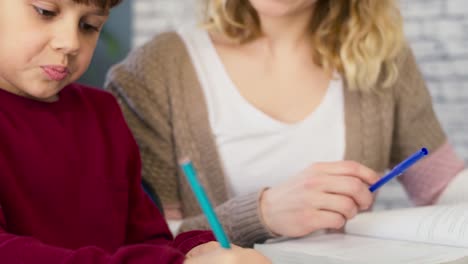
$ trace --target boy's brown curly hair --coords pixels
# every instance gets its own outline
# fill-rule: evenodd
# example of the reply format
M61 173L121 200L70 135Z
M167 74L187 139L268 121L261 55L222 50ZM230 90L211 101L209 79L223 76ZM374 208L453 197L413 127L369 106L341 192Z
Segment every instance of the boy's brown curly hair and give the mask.
M109 9L114 7L121 3L124 0L73 0L73 2L81 4L90 5L94 5L103 9Z

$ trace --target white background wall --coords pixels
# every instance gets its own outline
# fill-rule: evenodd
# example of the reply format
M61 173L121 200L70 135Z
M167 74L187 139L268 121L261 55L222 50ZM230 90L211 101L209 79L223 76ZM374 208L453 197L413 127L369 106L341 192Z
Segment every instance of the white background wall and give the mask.
M400 0L401 10L405 19L405 31L433 97L436 112L450 140L455 146L459 154L468 162L468 0ZM196 20L196 0L133 0L133 30L134 34L133 45L138 46L159 32L169 30L181 23ZM404 196L403 192L396 184L382 189L379 206L386 207L406 206L408 203Z

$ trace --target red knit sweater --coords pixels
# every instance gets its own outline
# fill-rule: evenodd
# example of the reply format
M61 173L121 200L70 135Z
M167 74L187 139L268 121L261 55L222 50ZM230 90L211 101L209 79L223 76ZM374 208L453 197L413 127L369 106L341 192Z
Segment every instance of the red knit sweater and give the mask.
M137 146L123 118L118 105L112 96L106 92L72 83L60 92L58 101L51 103L40 102L12 94L0 89L0 259L2 264L17 263L164 263L182 263L185 253L195 246L215 239L210 232L192 232L183 234L174 240L164 219L143 191L140 184L140 158Z

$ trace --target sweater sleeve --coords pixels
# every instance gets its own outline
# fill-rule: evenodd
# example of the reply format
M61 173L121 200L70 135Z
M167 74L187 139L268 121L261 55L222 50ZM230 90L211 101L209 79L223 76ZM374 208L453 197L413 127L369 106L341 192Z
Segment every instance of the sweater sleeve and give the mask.
M171 56L174 52L166 49L168 45L168 38L175 37L170 35L161 35L131 53L124 62L113 67L107 77L105 88L115 95L124 113L126 119L139 145L143 164L143 177L149 181L160 195L167 218L181 218L180 203L176 150L174 142L171 120L171 108L169 98L170 83L165 68L173 60ZM259 197L262 192L257 192L227 200L215 208L217 214L227 234L233 243L242 246L251 246L256 242L263 241L274 236L264 225L259 213ZM185 231L210 228L204 215L199 214L183 219L180 231Z
M430 155L415 165L399 178L412 201L418 205L422 205L434 203L440 194L459 171L463 170L463 162L457 155L448 141L433 109L431 96L426 86L410 48L408 46L399 62L399 76L394 89L396 101L394 139L391 152L390 162L392 167L423 147L429 148Z
M128 179L129 197L129 204L126 243L114 252L109 252L92 245L75 249L62 248L44 243L33 237L21 236L8 232L7 220L0 205L0 258L2 263L20 263L27 264L31 263L66 264L79 263L96 264L127 263L131 264L156 263L183 263L187 252L198 245L215 240L211 232L203 231L194 231L182 234L174 240L163 217L144 192L140 184L141 180L140 171L141 166L137 146L120 112L118 105L114 101L114 108L108 109L110 112L118 113L109 119L115 121L117 125L114 129L121 129L126 131L127 139L122 139L122 142L130 142L130 147L128 163L126 168Z
M159 263L183 263L184 259L184 253L171 245L170 241L156 245L144 244L123 246L112 254L93 246L84 247L76 249L69 249L48 245L32 237L21 236L13 234L7 232L7 226L6 219L0 206L0 258L2 263L9 264L19 263L28 264L40 263L57 264L72 264L76 263L97 264L130 263L128 264Z

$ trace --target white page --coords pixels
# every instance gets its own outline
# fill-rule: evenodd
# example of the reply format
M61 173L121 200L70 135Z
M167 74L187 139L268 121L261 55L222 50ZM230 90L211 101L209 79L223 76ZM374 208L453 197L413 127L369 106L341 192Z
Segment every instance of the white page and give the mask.
M390 239L414 241L444 245L463 247L468 248L468 203L459 203L461 204L432 206L411 208L365 213L359 215L346 223L345 232L349 234Z
M452 180L438 199L437 204L450 204L468 202L468 169L466 169L461 172Z
M278 243L259 245L255 245L255 248L268 256L272 258L274 264L279 263L310 263L315 260L321 261L312 263L358 263L363 264L367 263L394 264L402 263L409 264L422 264L441 263L453 261L468 256L468 249L455 247L451 247L412 242L385 240L342 234L318 234L298 239L283 241ZM290 255L291 262L287 260Z
M182 224L182 220L168 220L166 219L169 228L174 237L177 235L180 228Z

